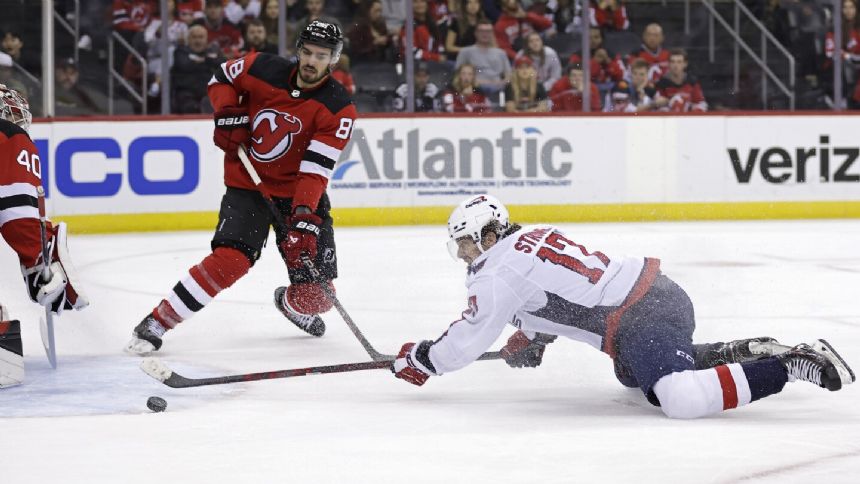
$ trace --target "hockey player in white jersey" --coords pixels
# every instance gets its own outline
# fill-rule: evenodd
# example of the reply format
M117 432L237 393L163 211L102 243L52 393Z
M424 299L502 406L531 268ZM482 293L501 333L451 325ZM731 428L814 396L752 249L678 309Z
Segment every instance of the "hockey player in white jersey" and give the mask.
M496 341L508 323L518 328L500 352L509 366L539 366L546 346L560 336L584 342L608 354L615 361L616 373L624 384L640 387L648 400L672 418L697 418L737 407L781 391L786 382L797 380L806 381L835 392L855 380L853 371L825 340L784 348L768 337L727 344L693 346L691 337L695 328L693 305L684 290L661 272L658 258L616 256L588 250L556 227L547 224L524 227L510 223L507 210L501 202L487 194L466 199L453 211L448 223L450 253L467 263L467 308L438 340L404 344L393 365L396 377L420 386L431 376L452 372L473 362Z

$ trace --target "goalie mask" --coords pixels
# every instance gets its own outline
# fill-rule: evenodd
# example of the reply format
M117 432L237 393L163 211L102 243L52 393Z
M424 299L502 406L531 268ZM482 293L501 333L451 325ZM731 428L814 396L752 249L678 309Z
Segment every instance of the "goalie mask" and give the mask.
M0 118L1 118L16 124L26 131L28 130L32 120L32 115L29 109L29 105L26 99L16 91L7 87L6 85L0 83Z
M448 243L448 250L452 257L457 260L458 245L457 241L465 237L470 237L475 243L480 251L483 252L482 241L482 229L491 222L496 221L500 224L496 235L500 236L509 226L509 214L507 209L496 197L486 194L469 198L458 205L448 219L448 231L450 239Z
M297 51L306 43L328 48L331 48L331 64L337 64L343 47L343 36L342 31L337 24L316 20L307 25L299 34L296 44Z

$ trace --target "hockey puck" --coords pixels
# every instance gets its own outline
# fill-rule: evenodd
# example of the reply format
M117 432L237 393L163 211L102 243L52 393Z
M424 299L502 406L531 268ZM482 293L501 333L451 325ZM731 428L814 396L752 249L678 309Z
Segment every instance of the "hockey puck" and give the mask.
M163 412L167 406L167 402L163 398L152 396L148 398L146 403L147 407L154 412Z

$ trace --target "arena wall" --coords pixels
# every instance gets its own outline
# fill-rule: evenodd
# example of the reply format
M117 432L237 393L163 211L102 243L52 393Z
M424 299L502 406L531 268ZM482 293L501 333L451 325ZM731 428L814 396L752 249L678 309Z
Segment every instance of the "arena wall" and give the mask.
M525 222L625 221L860 217L860 116L847 114L763 115L759 113L734 113L726 115L650 116L368 116L355 124L352 140L336 166L329 188L337 225L443 224L452 206L470 194L491 192L510 205L513 218ZM222 153L211 143L212 125L208 118L151 117L39 121L30 132L41 154L50 216L72 222L77 233L213 228L223 188Z

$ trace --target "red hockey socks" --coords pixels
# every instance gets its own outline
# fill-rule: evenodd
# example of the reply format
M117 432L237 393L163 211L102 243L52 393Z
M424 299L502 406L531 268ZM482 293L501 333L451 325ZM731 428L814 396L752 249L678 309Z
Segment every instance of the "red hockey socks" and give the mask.
M287 301L292 308L300 313L310 315L323 313L331 309L332 303L329 299L320 285L316 283L300 283L290 285L287 289L286 295ZM334 287L331 281L326 281L328 285L334 294Z
M189 271L189 276L177 283L168 298L163 300L151 313L166 329L171 329L184 320L189 318L204 307L219 293L233 284L248 272L251 266L250 262L244 254L236 249L224 247L218 247L199 264L192 267Z

